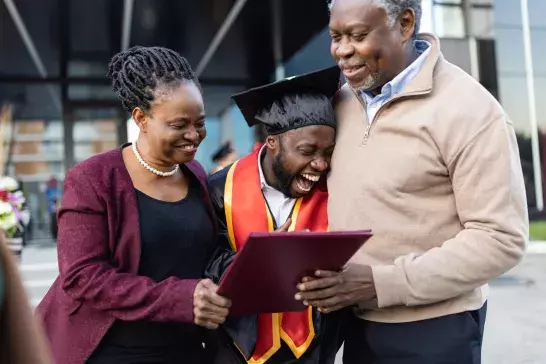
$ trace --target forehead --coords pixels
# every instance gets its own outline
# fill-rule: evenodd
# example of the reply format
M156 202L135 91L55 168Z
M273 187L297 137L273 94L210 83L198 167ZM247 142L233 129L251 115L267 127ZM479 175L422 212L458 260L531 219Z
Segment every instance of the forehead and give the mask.
M305 144L312 144L316 145L320 147L328 147L334 144L335 136L335 129L329 126L323 125L312 125L285 132L285 140L291 145L295 146Z
M200 90L195 83L187 81L177 82L166 85L159 85L154 91L154 96L155 98L152 104L152 108L156 111L164 113L174 113L187 114L191 116L196 115L200 115L204 113L204 107L203 98Z
M386 24L387 20L387 16L386 11L373 0L335 0L331 9L331 12L329 26L332 29L349 29L357 27L365 27L374 28L378 26Z

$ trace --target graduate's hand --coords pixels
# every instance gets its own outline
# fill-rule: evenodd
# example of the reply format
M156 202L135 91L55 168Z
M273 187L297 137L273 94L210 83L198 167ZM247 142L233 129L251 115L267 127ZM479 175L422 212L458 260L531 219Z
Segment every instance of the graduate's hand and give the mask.
M218 286L209 279L203 279L198 283L194 292L194 324L205 327L209 329L214 329L218 328L220 324L224 323L229 313L229 309L231 305L231 301L223 297L219 296L216 292Z
M321 271L315 272L315 277L305 277L298 286L298 292L296 299L302 301L305 305L310 306L317 307L320 312L326 313L339 310L346 307L356 305L362 302L370 301L376 298L376 293L371 266L349 264L346 269L341 272Z
M288 230L292 222L292 219L290 218L288 218L284 224L275 230L275 232L288 232Z

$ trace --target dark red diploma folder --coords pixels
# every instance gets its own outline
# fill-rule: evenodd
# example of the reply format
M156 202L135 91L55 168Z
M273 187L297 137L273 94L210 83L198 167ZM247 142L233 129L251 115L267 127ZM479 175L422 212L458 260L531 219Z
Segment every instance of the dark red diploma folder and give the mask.
M302 311L307 308L294 298L297 291L297 285L304 276L312 276L317 269L335 271L340 270L347 262L372 235L369 231L325 232L295 232L251 233L247 241L236 255L235 259L222 278L217 293L231 300L232 304L230 314L235 316L252 314Z

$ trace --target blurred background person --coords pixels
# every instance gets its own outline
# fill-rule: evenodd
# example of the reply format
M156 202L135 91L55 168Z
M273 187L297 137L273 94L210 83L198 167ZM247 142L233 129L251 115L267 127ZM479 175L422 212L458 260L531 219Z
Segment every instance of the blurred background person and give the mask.
M218 149L214 153L211 158L215 166L211 173L213 174L234 163L237 159L237 154L235 149L233 146L231 141L227 141Z

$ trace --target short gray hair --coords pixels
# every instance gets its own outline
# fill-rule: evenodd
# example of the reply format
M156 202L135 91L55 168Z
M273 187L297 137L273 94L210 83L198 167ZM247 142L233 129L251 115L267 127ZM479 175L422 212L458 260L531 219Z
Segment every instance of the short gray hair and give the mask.
M391 28L399 18L404 10L409 8L413 10L415 14L415 21L413 37L415 38L419 33L422 14L421 0L368 0L374 3L381 7L386 11L388 18L388 24ZM328 6L330 10L331 10L336 0L327 0Z

